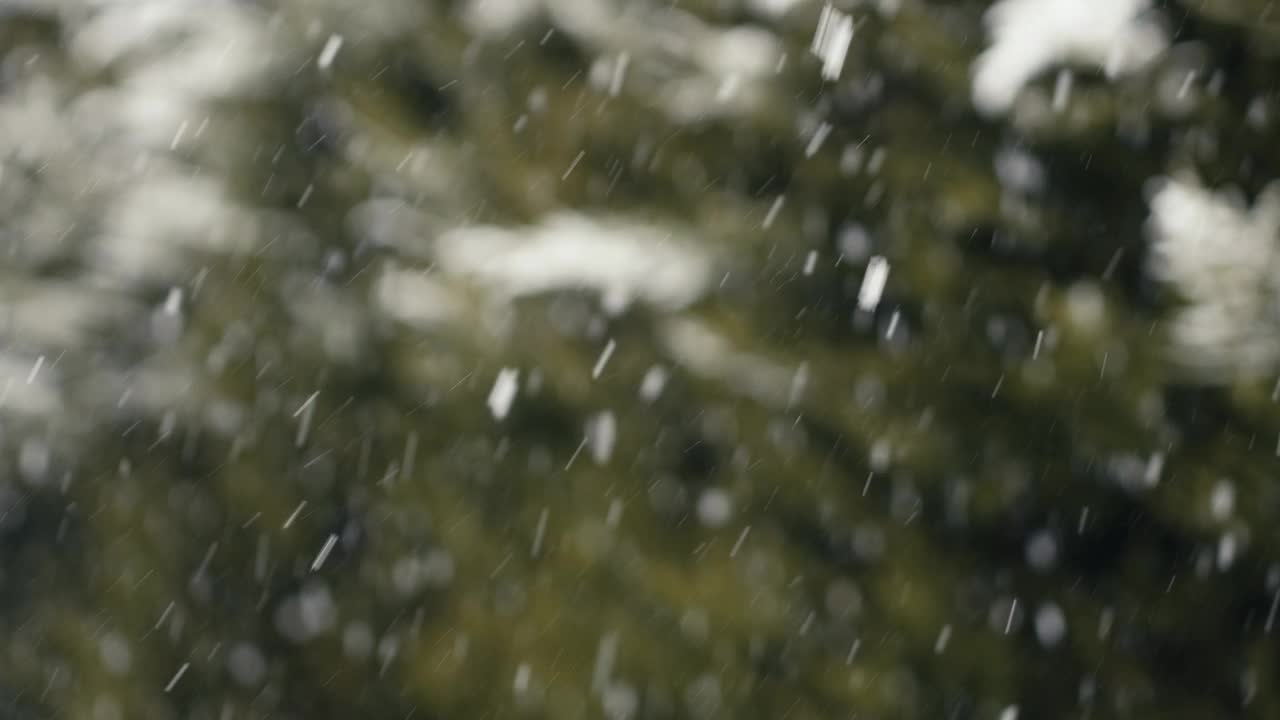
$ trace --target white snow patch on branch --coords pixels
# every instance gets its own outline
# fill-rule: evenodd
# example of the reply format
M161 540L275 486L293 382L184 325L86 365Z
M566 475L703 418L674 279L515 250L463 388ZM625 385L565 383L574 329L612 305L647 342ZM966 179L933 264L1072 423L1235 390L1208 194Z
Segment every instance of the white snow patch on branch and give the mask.
M602 92L643 96L679 121L693 122L710 117L751 113L764 106L767 87L773 81L784 52L776 36L768 30L746 24L728 27L707 23L685 10L622 0L469 0L460 10L465 26L478 35L503 37L541 17L550 21L557 31L572 37L597 59L627 57L625 89L614 61L596 63L599 72L593 72L593 84Z
M439 237L436 250L439 266L447 273L471 277L498 294L513 299L557 290L584 289L598 293L607 312L618 313L637 300L662 310L675 310L688 306L702 294L709 278L710 262L695 246L654 225L618 220L602 220L570 212L559 212L546 217L540 224L523 228L476 226L458 228Z
M719 381L731 389L766 405L782 408L786 406L792 380L793 372L765 357L739 350L726 338L701 321L690 318L677 318L666 323L662 329L662 340L668 352L680 365L697 375Z
M1043 71L1061 64L1099 67L1111 79L1140 70L1162 54L1168 46L1168 36L1158 17L1150 11L1150 0L1002 0L989 9L985 19L992 45L975 61L972 88L972 99L978 110L989 115L1003 114L1010 109L1022 88Z
M401 322L423 329L428 329L458 318L463 313L456 296L439 280L423 272L417 272L389 263L380 273L374 285L373 296L376 306Z
M123 71L124 82L153 91L162 91L198 98L238 96L252 89L265 88L264 80L279 54L272 52L272 39L263 18L239 3L202 2L198 0L141 0L137 2L103 4L71 35L70 46L73 56L93 69L111 68Z
M16 411L20 414L31 416L47 416L61 409L62 403L61 393L56 382L48 371L38 374L35 378L31 378L32 360L13 354L0 354L0 412Z
M1280 329L1276 325L1276 309L1280 294L1280 182L1273 183L1259 195L1251 210L1237 195L1210 191L1191 179L1162 179L1152 197L1149 227L1154 245L1150 267L1153 275L1176 288L1188 304L1173 321L1172 333L1182 361L1207 378L1224 380L1233 375L1254 377L1273 371L1280 362Z

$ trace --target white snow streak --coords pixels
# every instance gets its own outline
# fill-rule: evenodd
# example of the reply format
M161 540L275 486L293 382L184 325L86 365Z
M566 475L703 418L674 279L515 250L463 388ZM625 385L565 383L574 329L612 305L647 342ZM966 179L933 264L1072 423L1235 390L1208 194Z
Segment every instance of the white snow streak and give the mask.
M888 261L883 256L874 256L869 261L859 293L857 302L859 309L869 312L874 310L879 303L886 285L890 269Z
M317 67L322 70L326 70L330 68L343 44L343 37L338 34L332 34L328 39L317 59Z
M822 61L822 78L831 81L837 80L841 74L849 46L854 36L854 25L851 17L837 10L829 3L822 8L810 51Z
M495 420L502 420L507 416L517 394L519 386L519 369L503 368L498 374L487 400L487 404Z

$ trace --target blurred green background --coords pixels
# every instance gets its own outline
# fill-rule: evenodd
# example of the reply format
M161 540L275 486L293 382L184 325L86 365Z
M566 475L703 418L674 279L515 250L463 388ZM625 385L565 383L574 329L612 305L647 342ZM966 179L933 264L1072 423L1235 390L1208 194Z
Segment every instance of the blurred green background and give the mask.
M764 2L552 3L510 28L479 31L461 2L299 2L246 3L294 43L296 58L267 94L210 101L211 135L187 149L189 163L229 179L238 201L306 230L266 250L191 260L200 286L170 361L205 368L217 350L216 391L246 411L232 434L146 414L104 413L69 449L33 459L22 424L5 425L0 502L0 718L161 718L859 718L1268 718L1280 716L1274 623L1280 590L1275 379L1207 378L1180 370L1165 328L1183 299L1148 274L1147 181L1183 170L1251 197L1280 173L1280 10L1261 0L1161 2L1173 47L1148 68L1111 82L1088 66L1075 69L1066 105L1051 108L1061 64L1035 78L1009 114L984 118L970 103L971 63L987 45L982 2L843 3L857 27L838 80L824 80L810 47L823 5L802 2L775 16ZM596 292L565 290L494 302L482 282L442 280L463 305L450 323L412 325L370 310L381 267L433 272L432 242L457 225L533 226L560 209L675 230L708 266L706 291L676 311L641 300L608 314ZM72 91L116 81L63 60L68 21L36 5L0 12L0 44L11 84L34 66ZM729 68L770 59L718 113L696 109L717 91L696 53L719 35L688 45L688 24L763 32ZM487 401L502 368L519 369L519 391L506 418L495 419ZM857 299L873 255L888 261L888 284L872 310ZM602 37L565 21L595 6L621 13ZM298 72L333 33L345 38L331 68ZM339 358L306 321L313 313L346 338ZM118 357L140 352L118 335L102 341Z

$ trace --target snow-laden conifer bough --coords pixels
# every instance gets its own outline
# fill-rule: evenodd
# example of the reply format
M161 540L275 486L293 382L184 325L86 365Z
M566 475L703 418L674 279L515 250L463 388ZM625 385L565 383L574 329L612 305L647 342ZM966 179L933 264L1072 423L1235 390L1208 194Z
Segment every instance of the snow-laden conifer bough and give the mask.
M121 410L233 432L250 410L219 394L217 377L233 357L253 349L254 319L242 317L208 345L181 342L197 309L211 300L202 290L209 264L247 257L276 265L280 286L266 288L257 301L283 307L293 321L291 338L301 338L337 363L356 358L379 320L434 327L475 325L474 286L494 305L564 288L592 291L609 312L620 312L635 301L664 312L681 309L699 297L709 277L709 258L684 231L666 228L660 220L635 221L566 210L524 226L469 225L460 217L424 219L417 202L455 207L462 172L447 141L424 141L405 158L384 158L379 143L329 138L344 162L374 176L380 194L354 208L350 218L387 261L373 264L371 297L293 266L322 246L297 214L262 208L243 187L271 188L278 167L261 128L245 113L226 108L281 96L284 88L312 81L317 92L366 43L414 26L414 2L385 0L363 13L331 0L287 0L268 9L252 3L187 0L23 0L0 11L41 16L57 25L65 52L13 51L0 101L0 208L8 234L0 277L0 414L68 431ZM675 52L686 64L677 84L690 83L693 115L708 111L706 90L737 82L739 99L756 97L752 80L772 72L777 50L772 34L747 28L719 30L677 12L654 15L668 29L669 43L610 24L621 7L557 0L546 4L557 23L606 58L630 57L631 73L662 65ZM41 273L52 266L74 268L74 275L55 281ZM483 29L495 19L479 11L467 17ZM722 96L720 113L745 108Z
M465 25L480 38L499 38L537 19L548 19L558 31L571 37L595 58L589 77L593 84L615 96L624 91L645 97L677 121L690 122L725 116L742 118L766 106L776 89L774 80L785 54L773 33L748 23L727 27L709 24L673 3L634 2L619 0L470 0L461 6Z
M1151 273L1171 286L1185 303L1173 319L1171 332L1178 361L1202 380L1227 382L1265 376L1280 369L1280 332L1276 331L1280 310L1280 181L1269 184L1249 206L1239 193L1205 188L1195 177L1175 176L1151 181L1149 232L1152 240Z
M1099 69L1109 80L1139 71L1164 53L1169 41L1162 19L1152 8L1149 0L1002 0L990 8L984 18L991 45L974 62L972 80L972 102L985 115L1002 115L1011 109L1022 89L1044 71L1062 65Z

